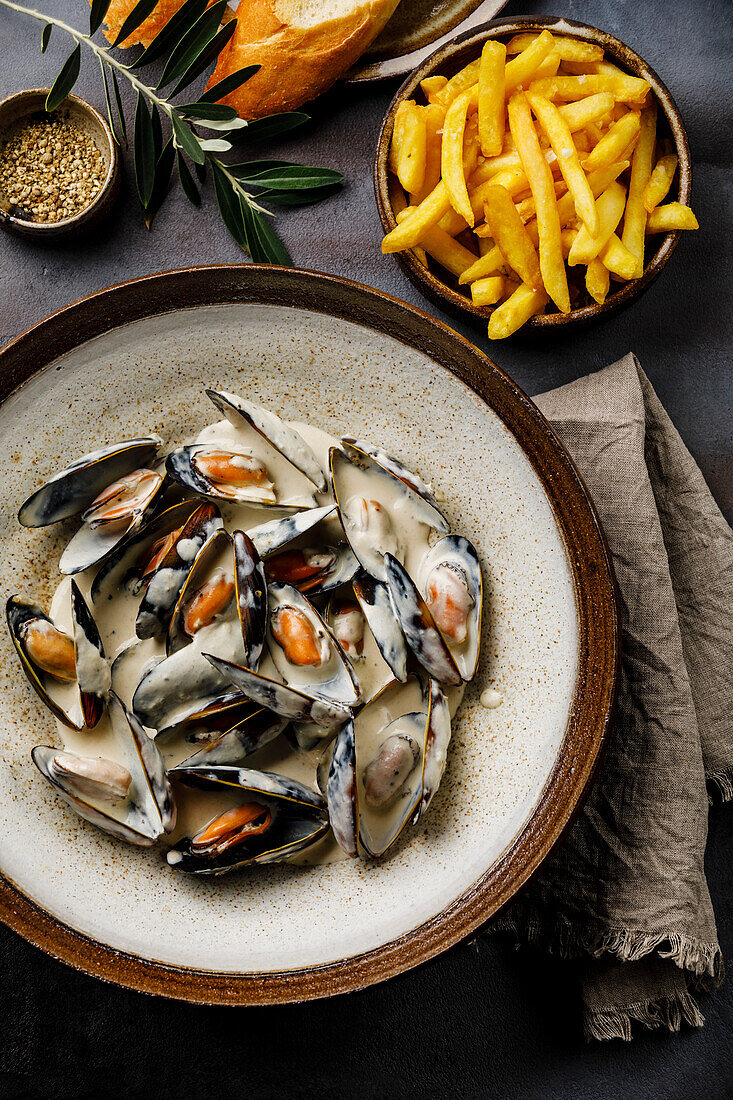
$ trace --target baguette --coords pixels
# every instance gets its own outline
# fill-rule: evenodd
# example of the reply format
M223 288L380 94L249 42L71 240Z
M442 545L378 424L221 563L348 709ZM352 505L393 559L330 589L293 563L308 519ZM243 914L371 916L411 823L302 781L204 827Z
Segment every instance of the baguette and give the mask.
M151 13L131 35L125 39L123 48L139 45L145 47L149 46L158 33L183 5L184 0L159 0ZM110 42L114 42L125 21L135 7L137 0L111 0L105 19L105 35ZM223 22L227 22L234 16L230 8L226 8ZM216 0L208 0L209 7Z
M396 8L399 0L240 0L237 12L237 26L231 41L219 57L217 67L209 82L209 87L247 65L258 64L262 67L252 78L222 101L234 107L242 118L251 119L297 108L325 91L351 67L380 32Z

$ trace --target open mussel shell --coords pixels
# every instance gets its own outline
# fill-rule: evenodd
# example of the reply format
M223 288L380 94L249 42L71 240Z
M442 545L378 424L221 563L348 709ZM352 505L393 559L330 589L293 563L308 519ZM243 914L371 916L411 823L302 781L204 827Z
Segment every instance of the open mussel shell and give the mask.
M181 590L202 547L215 532L221 528L222 521L217 507L210 502L195 507L182 525L171 545L156 566L151 575L144 580L145 590L136 619L136 633L139 638L161 637L166 634ZM188 502L178 507L181 512L192 505ZM164 514L175 511L173 507Z
M261 558L265 559L313 528L336 511L337 504L333 503L317 508L308 508L286 517L269 521L249 529L248 533Z
M405 560L412 546L428 545L429 529L435 529L445 534L450 530L448 522L436 507L414 488L355 445L342 441L341 445L330 450L330 464L333 487L347 540L363 568L377 580L386 583L385 555L389 553L401 561Z
M69 668L62 679L49 673L34 660L28 650L24 637L34 620L47 625L47 629L55 633L59 629L40 607L13 596L6 602L6 613L10 635L27 679L39 697L57 719L70 728L80 730L86 725L96 725L104 710L106 694L109 688L109 671L95 623L78 589L74 586L71 608L73 635L59 634L67 640ZM83 691L79 679L80 665L84 686Z
M398 560L391 555L387 555L385 561L388 587L395 614L408 645L415 657L430 675L442 684L459 685L462 681L461 673L425 601L407 572Z
M339 644L318 612L305 596L291 585L269 584L268 591L270 622L267 638L270 655L277 670L287 685L308 694L328 699L347 707L358 705L361 696L358 682Z
M377 581L367 573L362 572L353 580L353 591L383 658L397 680L404 682L407 677L407 648L402 630L397 620L387 586Z
M115 802L103 797L96 798L88 791L83 797L57 765L57 756L69 756L64 751L45 746L38 746L32 750L32 757L39 770L77 814L101 830L121 840L142 847L149 847L165 832L170 832L175 824L176 816L171 787L159 752L124 705L113 693L110 697L110 715L125 767L129 773L131 781L127 796Z
M163 441L156 435L149 435L109 445L83 456L56 474L21 505L18 516L20 523L27 527L42 527L83 512L105 487L134 470L148 465L155 457Z
M278 501L274 486L262 467L258 465L258 475L262 480L250 484L219 482L208 476L202 468L205 462L226 453L227 463L230 471L254 461L254 457L233 449L233 445L212 443L189 444L172 451L166 458L166 470L171 479L198 495L224 501L231 504L249 504L261 506L277 506Z
M422 561L417 577L418 587L430 606L430 588L439 592L441 583L446 582L450 585L447 594L448 598L432 608L433 617L451 653L464 681L469 681L475 674L480 652L482 607L482 576L477 551L465 537L450 535L436 543ZM441 630L441 615L448 615Z
M254 431L308 479L321 492L326 492L327 480L315 454L299 433L271 411L231 393L207 389L206 394L215 406L237 430L249 434Z
M310 695L293 687L259 674L245 667L210 654L204 654L221 677L232 684L253 701L290 721L307 723L312 722L326 730L336 728L351 717L350 708L334 701Z
M206 767L224 765L236 766L244 762L248 757L274 740L287 727L287 721L266 708L253 706L248 702L249 713L243 715L224 731L211 730L211 739L195 752L170 771L175 772L179 769L191 767ZM197 735L200 739L203 735L200 726Z
M202 849L201 837L226 815L221 815L193 837L183 839L168 852L168 863L177 869L198 874L218 874L249 865L283 861L324 838L330 828L324 800L318 793L286 776L236 767L219 766L180 769L176 771L177 778L188 785L206 790L236 792L239 798L225 814L236 810L237 806L249 805L257 814L254 831L231 834L223 838L224 828L218 831L220 844L210 846L209 850Z
M344 437L341 442L367 454L383 467L416 492L438 511L438 506L432 492L432 487L416 474L405 466L401 461L382 449L374 445L352 437Z
M423 792L423 771L430 720L431 699L416 676L410 676L405 684L393 680L354 718L352 730L344 726L334 743L326 785L329 813L334 834L347 853L377 858L385 854L409 823L416 818ZM407 757L395 764L394 745Z
M92 600L94 604L115 600L122 592L137 597L147 585L152 575L148 568L155 547L172 534L182 529L196 513L205 514L200 510L210 508L215 512L207 537L218 527L222 526L222 522L214 505L189 499L173 503L144 523L139 530L127 538L105 559L96 572L91 587ZM177 597L176 589L170 613Z
M440 784L446 766L448 749L451 737L451 720L450 707L446 696L440 684L434 680L430 680L424 688L429 697L428 720L424 750L422 788L420 800L412 819L414 825L427 810Z
M110 665L106 659L102 642L97 626L77 584L72 579L71 586L72 616L77 680L84 724L91 729L98 723L104 712L111 683Z
M233 594L234 608L240 625L245 665L257 668L265 642L268 614L267 586L263 565L250 539L244 532L235 531L233 535L219 528L200 549L181 588L170 621L167 638L167 652L169 656L189 645L192 639L186 628L186 615L191 602L217 569L233 577ZM222 614L230 614L228 606Z
M121 516L109 521L84 522L65 548L59 561L59 571L66 575L74 575L102 561L127 539L138 531L148 517L154 512L165 485L165 475L159 471L147 468L137 468L137 473L142 479L138 488Z
M346 854L353 857L358 855L359 814L358 791L356 772L356 753L354 720L351 720L341 728L330 750L330 759L325 787L330 823L336 841Z

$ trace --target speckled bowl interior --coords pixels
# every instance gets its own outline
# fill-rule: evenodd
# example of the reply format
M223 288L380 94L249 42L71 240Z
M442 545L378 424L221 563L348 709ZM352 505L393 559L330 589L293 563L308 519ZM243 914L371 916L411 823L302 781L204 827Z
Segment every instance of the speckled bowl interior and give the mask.
M245 294L226 294L214 279L204 301L188 309L182 287L146 280L117 315L140 318L108 329L114 312L100 295L83 307L102 333L87 340L70 314L47 325L48 362L0 406L0 425L4 439L0 467L6 498L0 531L4 597L19 591L47 603L56 583L56 562L74 522L38 531L19 528L15 515L22 500L54 471L82 453L113 439L154 431L176 445L213 418L204 386L240 392L290 418L305 419L337 436L353 433L389 449L434 484L452 523L478 547L485 577L484 640L480 669L456 720L446 776L427 817L383 863L351 861L310 869L276 866L216 879L197 879L170 871L161 852L134 850L96 831L63 806L33 768L29 750L53 736L53 724L23 678L5 631L0 639L0 870L6 881L49 917L100 947L171 967L218 974L307 972L368 954L417 930L465 896L526 831L566 748L570 720L584 706L578 668L588 668L588 635L579 610L578 575L546 487L517 438L484 399L429 352L430 340L412 341L328 311L313 277L278 275L287 293L258 288L250 269L244 280ZM603 657L612 678L590 683L596 715L580 770L589 777L613 696L614 630L606 624ZM350 289L362 308L410 319L414 312L370 292ZM482 709L477 696L491 683L505 700L497 710ZM565 824L583 790L577 781L560 808ZM449 343L460 339L426 317L419 325ZM543 851L557 839L557 830L542 836ZM21 362L10 348L5 365ZM322 279L332 295L339 281ZM604 554L595 541L590 556ZM587 505L591 542L594 521Z

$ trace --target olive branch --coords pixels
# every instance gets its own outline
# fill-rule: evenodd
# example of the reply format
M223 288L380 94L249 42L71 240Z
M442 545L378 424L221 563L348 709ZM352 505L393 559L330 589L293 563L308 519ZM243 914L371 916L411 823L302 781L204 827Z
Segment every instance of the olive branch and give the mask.
M273 214L259 200L278 206L298 206L325 198L340 187L345 177L337 171L279 160L253 160L228 164L220 157L245 141L266 139L301 125L310 118L303 112L285 112L250 122L239 117L233 107L216 102L248 81L259 69L258 64L244 67L221 80L191 103L170 102L212 65L235 32L236 19L220 24L228 1L220 0L208 7L207 0L187 0L132 63L125 65L109 51L123 44L153 11L158 0L139 0L123 24L111 48L99 45L92 38L104 20L112 0L92 0L88 35L45 13L7 0L0 0L1 5L42 22L41 49L45 53L54 26L77 42L50 89L45 106L49 113L57 108L74 87L80 71L82 46L92 52L99 61L110 127L116 143L127 142L127 128L118 79L125 78L137 93L133 135L134 170L137 190L148 229L167 194L175 164L182 190L193 205L201 205L199 186L210 172L221 217L233 238L257 262L291 264L291 257L272 225ZM156 87L146 84L135 74L154 61L163 65ZM164 139L163 117L167 119L171 133Z

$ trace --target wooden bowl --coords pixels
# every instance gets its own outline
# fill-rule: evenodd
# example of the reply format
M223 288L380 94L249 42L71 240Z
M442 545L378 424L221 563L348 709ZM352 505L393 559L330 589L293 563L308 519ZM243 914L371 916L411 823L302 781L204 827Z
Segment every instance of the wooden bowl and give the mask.
M92 139L103 157L106 171L102 186L94 199L89 205L73 216L56 222L43 222L24 218L16 206L7 204L0 191L0 226L13 235L36 241L53 241L94 227L110 212L119 194L121 170L121 158L109 125L97 110L79 96L69 94L53 115L67 120ZM46 117L45 104L49 89L31 89L9 96L0 102L0 149L4 146L6 140L20 125Z
M521 32L548 30L600 45L610 60L626 71L649 82L659 105L658 132L664 137L672 137L679 162L677 201L689 206L691 191L691 160L687 137L679 111L669 91L654 70L628 46L607 32L579 22L557 17L521 18L497 20L462 35L439 49L408 77L396 93L387 111L379 134L374 165L374 184L378 210L386 234L397 225L392 207L388 158L396 110L403 101L414 98L422 102L420 82L428 76L439 74L450 77L479 56L485 42L490 39L506 40ZM642 278L617 285L602 305L593 301L564 315L558 311L533 316L523 328L556 328L586 324L619 311L641 296L660 274L676 247L681 232L675 231L656 238L654 252L647 257ZM438 264L424 267L410 250L393 255L408 277L425 295L448 313L486 322L492 309L473 305L468 288L459 287L457 280Z

